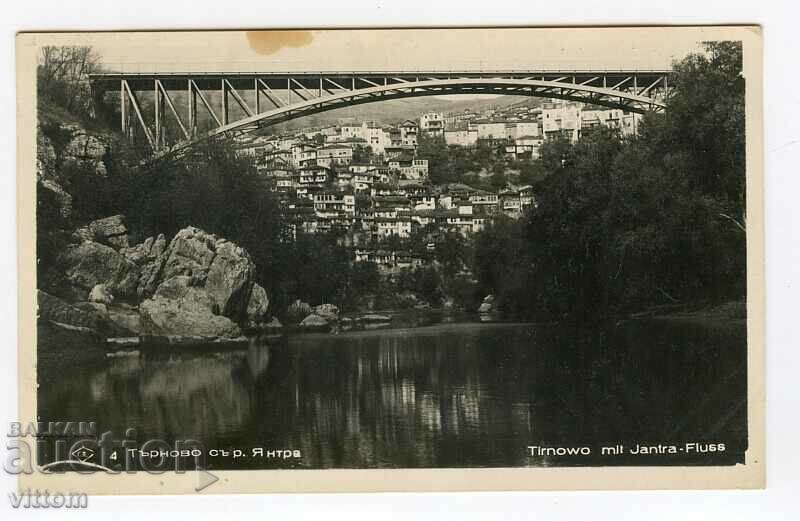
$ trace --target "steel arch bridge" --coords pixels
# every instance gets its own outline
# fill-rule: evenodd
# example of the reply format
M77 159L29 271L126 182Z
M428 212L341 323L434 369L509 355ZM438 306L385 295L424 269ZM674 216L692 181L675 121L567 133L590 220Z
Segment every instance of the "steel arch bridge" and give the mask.
M154 73L109 72L90 75L90 82L96 95L112 92L118 93L121 131L131 139L138 130L155 152L179 149L213 136L246 132L317 113L349 106L386 100L423 96L458 94L495 94L557 98L640 113L663 110L670 71L518 71L328 72L280 73L228 72ZM203 130L198 124L200 113L205 117Z

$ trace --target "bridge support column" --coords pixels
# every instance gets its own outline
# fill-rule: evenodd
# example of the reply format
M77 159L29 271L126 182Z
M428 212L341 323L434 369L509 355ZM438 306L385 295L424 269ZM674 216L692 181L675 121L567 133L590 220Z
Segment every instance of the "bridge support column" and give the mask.
M128 140L129 136L128 132L127 115L127 96L125 86L125 80L120 80L120 114L121 132Z
M227 126L229 114L228 107L228 103L227 88L225 79L223 78L221 81L221 87L222 109L222 124Z
M162 142L162 121L161 121L163 109L162 102L162 98L158 83L158 80L154 80L154 102L155 124L155 130L154 135L155 147L157 150L161 148Z
M192 139L196 138L197 134L197 94L193 87L191 79L187 80L188 98L187 97L189 113L189 133Z

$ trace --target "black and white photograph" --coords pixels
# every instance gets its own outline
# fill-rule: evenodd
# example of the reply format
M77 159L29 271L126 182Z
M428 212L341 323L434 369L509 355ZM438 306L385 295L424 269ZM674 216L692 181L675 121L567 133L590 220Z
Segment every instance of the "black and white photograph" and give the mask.
M760 193L760 129L748 96L761 96L758 28L522 28L289 30L28 35L35 59L35 170L35 239L29 269L35 276L35 321L30 322L33 420L18 427L36 436L36 469L56 475L201 471L278 471L299 481L307 470L530 469L539 473L525 488L564 468L704 468L757 473L740 487L763 486L762 402L752 398L761 385L761 238L761 205L752 203L752 186Z

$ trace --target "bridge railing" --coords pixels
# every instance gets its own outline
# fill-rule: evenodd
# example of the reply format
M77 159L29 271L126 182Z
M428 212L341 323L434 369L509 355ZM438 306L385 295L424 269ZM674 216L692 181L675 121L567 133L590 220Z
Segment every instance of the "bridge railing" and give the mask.
M550 63L538 62L527 65L517 62L505 64L498 62L485 62L481 61L450 63L443 67L437 66L397 67L397 64L376 63L370 68L357 67L320 67L319 62L307 63L292 61L231 61L225 62L112 62L102 63L98 76L104 73L143 74L331 74L335 73L358 74L411 74L434 73L438 74L453 73L540 73L551 74L555 73L574 74L603 73L668 73L671 69L667 66L659 69L634 63L626 67L587 67L581 63Z

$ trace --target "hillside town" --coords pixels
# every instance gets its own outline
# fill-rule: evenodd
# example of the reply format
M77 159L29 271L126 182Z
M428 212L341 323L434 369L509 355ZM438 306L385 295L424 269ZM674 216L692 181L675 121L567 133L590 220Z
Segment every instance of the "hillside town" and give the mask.
M562 137L574 142L582 135L600 126L617 129L624 136L635 134L640 115L616 109L602 109L559 100L549 100L540 105L513 106L477 112L468 109L458 113L424 113L416 120L406 120L392 126L369 121L351 122L320 128L304 128L289 134L263 136L247 135L238 141L237 150L255 161L259 173L268 179L271 190L278 194L295 232L315 233L338 232L352 249L356 260L375 262L384 273L421 265L425 260L406 251L379 248L389 238L408 239L423 230L427 248L435 249L437 233L457 232L466 238L482 230L500 214L518 220L535 202L532 186L510 182L493 190L471 186L461 182L433 184L429 175L429 159L419 152L421 136L442 140L447 147L471 149L487 146L502 162L536 160L545 140Z

